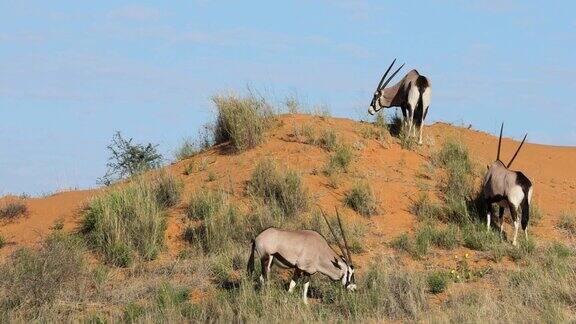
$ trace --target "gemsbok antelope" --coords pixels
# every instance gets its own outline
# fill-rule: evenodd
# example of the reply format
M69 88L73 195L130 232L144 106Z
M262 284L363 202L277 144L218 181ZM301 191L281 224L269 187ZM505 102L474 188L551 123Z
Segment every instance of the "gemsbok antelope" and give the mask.
M311 275L320 272L335 281L339 280L346 289L353 292L356 288L355 279L351 256L338 211L337 212L338 222L344 242L345 249L339 241L322 210L323 216L342 253L341 257L331 248L325 238L317 232L312 230L286 230L272 227L263 231L252 240L252 247L247 268L249 274L253 273L254 269L255 253L260 257L261 265L260 281L264 284L269 278L269 273L273 263L283 268L293 268L294 272L288 289L289 293L294 290L297 280L302 276L304 280L302 299L307 305L307 294Z
M386 89L386 87L392 79L400 70L405 65L403 64L384 82L388 73L396 61L396 58L386 71L380 81L377 87L370 105L368 112L372 115L379 111L381 108L400 107L403 115L404 125L408 127L408 133L411 137L414 123L414 130L419 126L419 132L418 143L422 145L422 134L424 125L431 99L431 81L426 77L419 74L417 70L413 69L408 72L398 83Z
M513 245L517 247L517 235L521 223L526 239L528 236L527 230L529 219L529 211L533 189L531 181L520 171L513 171L509 169L512 163L518 154L527 136L527 133L509 163L506 166L500 159L500 154L503 126L502 124L499 137L497 159L487 166L488 169L483 182L482 194L487 210L487 229L490 230L491 216L494 214L493 203L497 203L499 207L500 234L502 235L503 229L503 219L504 209L508 206L514 225ZM521 218L518 217L518 207L522 208Z

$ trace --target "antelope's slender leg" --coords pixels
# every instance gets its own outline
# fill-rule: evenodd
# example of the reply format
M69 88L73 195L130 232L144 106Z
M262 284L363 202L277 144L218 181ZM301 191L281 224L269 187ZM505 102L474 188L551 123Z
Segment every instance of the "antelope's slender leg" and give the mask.
M300 270L296 268L294 271L294 273L289 286L288 292L291 293L292 293L297 283L297 282L301 275L301 271Z
M516 246L517 246L517 236L520 225L520 220L517 214L517 211L514 205L510 204L509 207L510 213L512 217L512 219L514 223L514 228L513 245Z
M310 275L306 274L304 276L304 283L303 296L303 300L305 304L308 304L308 299L307 297L310 280Z
M487 219L487 231L489 232L491 229L491 215L494 214L493 204L488 201L486 201Z
M401 108L403 118L402 121L402 127L404 127L404 128L408 126L407 113L407 108L404 104ZM403 130L401 129L398 131L400 132Z
M269 275L271 268L274 256L270 256L269 260L268 260L266 276L266 281L270 280L269 279Z
M412 136L413 119L414 115L414 110L412 106L410 104L408 107L408 136Z
M499 209L499 216L500 232L501 237L503 233L504 221L503 217L504 215L504 207L500 206Z
M271 266L272 260L273 262L273 257L270 255L266 255L261 258L261 274L259 278L262 284L268 281L269 279L269 274Z
M420 120L419 135L418 144L422 144L422 136L424 125L424 111L422 111L422 115Z

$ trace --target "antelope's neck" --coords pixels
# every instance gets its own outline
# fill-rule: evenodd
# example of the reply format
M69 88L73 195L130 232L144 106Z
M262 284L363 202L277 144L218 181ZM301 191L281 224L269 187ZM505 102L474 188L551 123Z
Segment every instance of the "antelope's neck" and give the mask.
M382 93L380 100L380 105L385 107L396 106L402 104L398 102L397 101L397 95L400 89L400 85L399 83L383 90Z

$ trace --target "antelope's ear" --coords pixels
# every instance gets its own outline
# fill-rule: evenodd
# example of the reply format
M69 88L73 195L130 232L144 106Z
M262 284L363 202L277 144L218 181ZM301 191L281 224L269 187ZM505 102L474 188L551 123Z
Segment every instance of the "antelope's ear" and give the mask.
M333 265L337 268L341 270L342 269L337 259L335 258L332 262Z
M488 171L490 167L490 165L486 165L487 169Z

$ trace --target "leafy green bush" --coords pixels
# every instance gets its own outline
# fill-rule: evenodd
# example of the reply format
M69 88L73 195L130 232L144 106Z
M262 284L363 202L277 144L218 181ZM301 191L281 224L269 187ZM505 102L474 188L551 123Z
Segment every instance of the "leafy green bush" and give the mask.
M358 183L346 194L345 201L346 205L356 211L363 216L369 217L378 213L378 201L368 183Z
M429 273L427 280L429 291L433 294L438 294L444 292L448 284L448 276L443 272L434 272L430 274Z
M239 97L235 95L216 95L212 99L218 109L218 115L214 131L215 142L218 143L230 142L231 147L237 152L241 152L259 145L264 140L264 131L269 128L273 120L274 114L271 106L262 98L258 98L254 94L250 94L244 97Z
M160 166L162 159L162 155L157 152L157 145L149 143L145 145L141 144L134 144L132 138L126 139L122 136L120 132L116 132L113 136L111 144L107 147L111 155L108 160L106 174L98 181L106 185L110 185L114 181L133 176L142 172L154 169Z
M267 203L279 208L286 217L291 218L307 210L309 202L308 194L303 185L300 176L294 171L289 170L284 172L279 171L275 164L272 160L266 159L259 162L253 172L248 187L248 192L255 197L261 198Z

